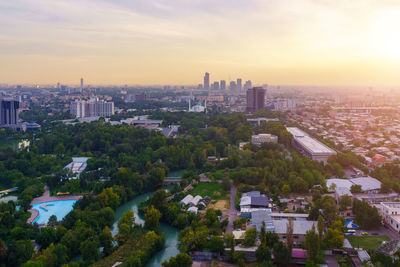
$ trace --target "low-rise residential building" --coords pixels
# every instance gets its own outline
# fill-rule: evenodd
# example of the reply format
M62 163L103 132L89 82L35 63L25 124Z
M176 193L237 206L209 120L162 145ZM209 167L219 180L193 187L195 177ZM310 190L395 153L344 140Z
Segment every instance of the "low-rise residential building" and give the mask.
M300 246L301 244L305 239L305 238L307 231L311 230L313 226L315 227L315 231L318 232L317 227L317 221L297 220L293 220L293 236L294 242L292 243L296 246ZM279 237L282 242L286 242L287 236L287 232L289 221L290 220L273 220L274 230L274 231Z
M379 211L382 218L386 225L390 226L391 228L400 233L400 202L381 202Z
M270 134L262 133L264 134L252 135L251 140L252 143L258 146L261 146L261 144L266 143L277 143L278 141L278 137L274 135Z

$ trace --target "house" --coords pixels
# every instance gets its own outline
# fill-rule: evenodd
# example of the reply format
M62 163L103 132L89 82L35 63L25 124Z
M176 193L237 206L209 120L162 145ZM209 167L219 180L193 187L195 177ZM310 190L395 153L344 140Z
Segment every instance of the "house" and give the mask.
M269 199L265 195L261 196L252 196L246 195L241 198L240 207L242 211L242 208L268 208L269 206Z
M300 246L301 244L305 239L305 238L307 231L311 230L313 226L315 227L315 231L318 232L317 227L317 221L295 220L293 220L293 236L294 242L292 243L296 246ZM287 234L287 230L289 222L289 220L273 220L274 230L274 231L279 237L281 241L286 242Z
M191 213L197 214L198 210L198 208L193 206L194 207L190 207L186 210Z
M271 209L267 209L265 210L256 210L252 212L251 211L251 216L250 225L254 227L256 227L257 231L261 231L261 229L264 221L265 225L265 230L268 231L274 231L274 226L271 215Z
M199 195L198 195L194 197L189 203L190 206L197 206L202 199L203 198Z
M380 166L381 166L387 163L388 160L387 157L384 156L379 154L375 154L377 155L373 156L371 160L372 160L371 165L375 167Z
M189 204L193 199L193 196L189 194L183 198L179 203L183 206L185 206Z

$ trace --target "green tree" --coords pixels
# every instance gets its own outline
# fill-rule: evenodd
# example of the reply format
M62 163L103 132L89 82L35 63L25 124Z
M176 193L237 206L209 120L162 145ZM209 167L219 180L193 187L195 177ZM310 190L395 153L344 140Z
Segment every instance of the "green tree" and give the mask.
M291 253L287 247L282 242L278 241L273 246L273 253L275 261L278 266L286 266L290 265L291 257Z
M102 231L100 235L99 236L100 245L103 247L103 252L105 256L107 256L111 254L113 247L112 241L113 241L112 235L109 227L107 225Z
M221 237L212 235L214 236L211 236L209 241L208 242L208 248L211 252L215 252L222 253L224 252L224 241Z
M147 210L145 214L145 228L152 230L157 230L159 227L159 222L162 215L159 210L158 210L152 206L150 206Z
M314 225L311 230L307 231L305 238L304 245L308 252L308 256L310 260L316 263L318 262L318 259L320 255L320 244L319 237L315 230L315 229Z
M284 184L282 188L282 194L286 196L290 194L291 192L291 188L289 184Z
M244 245L248 247L253 246L254 246L257 235L257 229L255 227L248 229L244 234Z
M343 247L344 237L343 233L340 230L336 229L328 228L326 233L324 241L328 248L341 248Z
M9 248L8 265L9 266L17 266L21 265L27 261L31 258L34 252L34 248L32 242L29 240L17 240L12 243Z
M83 260L87 261L89 262L98 260L99 257L98 242L97 242L93 240L86 240L82 242L80 246L80 251L82 255Z
M350 189L351 193L355 194L360 193L362 192L362 188L361 185L359 185L353 184Z
M324 229L325 229L323 217L320 215L319 214L317 227L319 238L319 242L322 243L324 236L323 237L324 233Z
M172 257L168 260L170 261L164 261L162 264L163 267L191 267L193 262L190 256L186 253L180 253L174 257Z
M352 205L352 198L350 196L346 195L345 195L340 198L339 206L339 210L342 211L346 210L346 209Z
M269 248L265 245L261 244L257 249L255 254L256 254L257 263L260 265L262 265L267 263L271 261L271 252Z

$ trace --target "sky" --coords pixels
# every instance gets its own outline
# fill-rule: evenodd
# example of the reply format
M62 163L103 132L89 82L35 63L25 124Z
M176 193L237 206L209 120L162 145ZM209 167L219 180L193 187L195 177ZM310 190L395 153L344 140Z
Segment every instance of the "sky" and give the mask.
M82 76L87 84L201 84L205 72L210 72L211 80L234 80L239 77L259 84L373 86L400 86L400 0L145 0L0 0L0 83L68 83L77 84Z

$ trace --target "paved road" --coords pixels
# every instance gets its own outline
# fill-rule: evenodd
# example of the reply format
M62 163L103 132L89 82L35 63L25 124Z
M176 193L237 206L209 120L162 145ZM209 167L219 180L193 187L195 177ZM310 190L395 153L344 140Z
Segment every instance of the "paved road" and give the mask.
M237 214L237 212L235 208L236 190L236 189L233 184L232 184L230 192L230 207L228 211L228 225L226 231L227 232L232 232L233 230L233 222L236 218Z
M328 267L339 267L339 265L336 259L336 256L332 255L327 255L326 254L325 259L327 263Z

